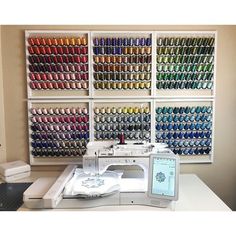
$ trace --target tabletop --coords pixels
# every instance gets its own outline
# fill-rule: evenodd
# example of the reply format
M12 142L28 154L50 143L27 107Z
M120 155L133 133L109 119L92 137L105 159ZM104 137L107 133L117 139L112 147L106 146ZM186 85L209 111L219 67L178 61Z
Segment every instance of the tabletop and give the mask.
M143 211L166 211L170 210L179 211L231 211L231 209L210 189L197 175L193 174L180 174L179 183L179 200L173 204L175 205L170 209L163 209L155 207L148 206L134 205L110 206L106 206L84 209L70 209L69 210L84 211L130 211L134 210ZM41 177L55 177L59 176L60 172L52 171L33 171L29 177L15 181L16 182L32 182ZM24 205L18 209L20 211L27 211L32 209L27 209ZM53 210L64 210L68 210L68 209L51 209ZM49 211L50 209L45 209Z

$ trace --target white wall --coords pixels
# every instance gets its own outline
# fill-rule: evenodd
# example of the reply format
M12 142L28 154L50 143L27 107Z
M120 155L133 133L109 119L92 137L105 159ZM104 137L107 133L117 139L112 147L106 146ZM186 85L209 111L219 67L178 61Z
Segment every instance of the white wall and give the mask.
M181 173L195 173L227 204L236 211L236 156L235 152L236 142L236 94L235 90L236 86L236 26L143 26L53 26L2 26L2 41L3 71L4 95L6 130L7 161L19 159L29 162L27 126L26 82L25 61L24 34L24 30L29 29L92 30L171 30L169 31L178 30L217 30L218 34L217 77L216 100L215 144L214 164L191 164L181 165ZM36 167L32 169L47 169L51 170L60 167Z

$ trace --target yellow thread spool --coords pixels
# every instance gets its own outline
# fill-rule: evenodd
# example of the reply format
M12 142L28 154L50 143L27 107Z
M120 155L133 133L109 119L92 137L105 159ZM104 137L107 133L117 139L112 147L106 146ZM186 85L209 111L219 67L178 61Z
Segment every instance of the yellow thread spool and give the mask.
M81 38L79 36L76 41L76 44L80 46L81 44Z

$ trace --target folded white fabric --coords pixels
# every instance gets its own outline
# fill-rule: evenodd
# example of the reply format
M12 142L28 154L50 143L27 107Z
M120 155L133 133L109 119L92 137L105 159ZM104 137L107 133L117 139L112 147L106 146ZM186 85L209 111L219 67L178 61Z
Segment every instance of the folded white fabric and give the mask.
M30 165L29 165L22 161L12 161L14 162L9 162L0 164L0 178L4 180L6 182L13 182L16 180L27 177L30 175L30 169L31 171Z

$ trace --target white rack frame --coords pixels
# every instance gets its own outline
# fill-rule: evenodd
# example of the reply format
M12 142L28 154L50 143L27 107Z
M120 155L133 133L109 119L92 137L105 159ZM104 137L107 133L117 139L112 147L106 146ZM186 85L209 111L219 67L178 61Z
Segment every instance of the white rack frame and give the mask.
M215 124L215 99L213 98L203 99L205 98L191 99L180 99L176 98L178 99L154 99L153 104L152 111L153 114L152 125L154 125L154 133L154 139L151 141L155 143L155 137L156 133L155 124L156 126L155 116L156 104L159 103L162 105L162 104L167 103L185 103L187 102L196 103L197 106L198 104L198 102L204 102L211 103L212 109L212 124L211 147L211 153L208 155L199 155L194 158L191 158L191 155L189 158L185 156L184 158L180 159L180 163L213 163L214 157L214 138L215 128L214 130Z
M74 30L70 31L54 30L26 30L25 33L26 57L27 87L28 109L28 128L29 140L31 140L30 119L29 120L30 115L29 111L32 105L36 103L54 103L58 104L62 103L88 103L89 109L89 124L90 140L94 142L94 113L93 109L95 103L130 103L135 102L139 103L146 102L150 103L151 119L151 141L155 143L155 107L157 102L163 103L166 102L212 102L212 151L208 158L200 159L194 158L193 160L189 159L181 160L181 163L212 163L214 155L215 113L216 80L217 44L217 31L78 31ZM51 36L58 35L63 36L76 35L80 36L87 34L88 40L88 52L89 80L88 95L84 96L62 96L58 90L59 96L32 96L32 92L28 84L29 80L28 75L29 71L28 67L29 61L28 63L27 37L31 35L43 35L45 34ZM152 59L151 66L152 64L151 77L151 90L149 91L150 95L146 96L96 96L95 90L93 84L94 81L93 76L93 36L100 35L118 36L121 34L129 36L146 35L150 35L152 40ZM157 75L156 66L156 47L157 49L156 40L159 35L164 36L212 36L215 38L214 47L214 56L213 87L210 95L199 95L195 94L190 96L164 96L166 95L158 96L156 86L156 73ZM63 165L72 163L81 164L81 160L71 161L70 160L62 162L51 158L51 159L44 162L42 161L37 161L38 158L33 158L31 154L31 145L29 141L30 165Z
M71 31L43 30L36 31L34 30L26 30L25 33L25 46L26 66L27 87L27 95L28 99L74 99L89 98L91 97L90 78L91 74L90 72L91 68L90 57L91 52L90 49L90 32L88 31ZM45 36L52 37L57 35L62 37L67 36L71 36L75 37L76 36L80 37L86 35L88 40L87 44L88 48L88 72L89 76L88 83L89 81L88 89L86 90L64 90L68 92L71 91L76 91L83 92L81 91L88 93L87 95L83 95L77 96L73 95L69 96L67 95L63 95L60 90L58 90L59 96L53 96L49 95L43 96L33 95L33 92L29 85L30 80L28 75L30 72L28 67L30 63L29 64L28 57L30 55L28 51L28 45L27 38L31 36L35 37L37 35L41 36ZM54 91L56 90L51 90Z
M47 157L38 158L33 157L32 152L33 149L31 145L31 136L32 132L30 128L30 127L32 123L30 119L31 115L30 111L34 104L58 104L56 105L65 104L78 104L87 103L87 105L89 113L89 140L91 140L91 133L92 129L91 122L91 101L88 99L84 99L79 101L77 100L29 100L28 103L28 113L27 111L28 117L28 130L29 150L30 164L33 165L57 165L78 164L82 164L82 158L74 157L76 158L70 157L63 158L63 160L61 160L62 158L58 157L60 158Z
M211 89L211 95L196 95L195 94L191 95L183 95L185 96L178 95L170 96L166 95L158 96L157 94L156 83L152 85L155 86L154 91L155 89L154 95L155 93L154 98L163 99L168 99L177 98L183 99L200 98L215 98L216 92L216 77L217 57L217 31L156 31L154 32L155 36L155 52L157 48L156 42L157 36L163 36L161 37L170 36L191 36L198 36L207 37L211 36L215 38L214 47L214 63L213 80L212 78L213 84L213 89ZM156 73L157 75L156 67L155 69L155 83L156 81ZM197 94L197 92L198 90L195 90ZM156 60L156 56L155 54L155 58ZM207 89L206 89L207 91L209 90ZM203 90L201 90L201 91L205 91Z

